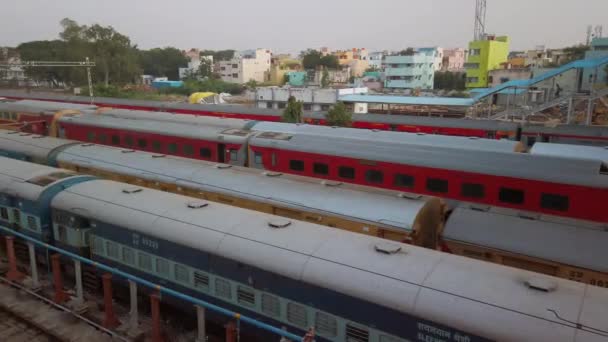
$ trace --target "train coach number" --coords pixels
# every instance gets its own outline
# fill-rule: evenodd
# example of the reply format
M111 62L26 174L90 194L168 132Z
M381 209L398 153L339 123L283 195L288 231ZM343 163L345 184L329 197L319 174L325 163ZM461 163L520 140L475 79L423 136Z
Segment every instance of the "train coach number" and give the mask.
M463 342L469 342L472 340L469 336L461 334L457 332L453 332L442 329L427 324L421 323L417 323L418 331L417 337L418 341L429 342L446 342L450 341Z
M149 238L140 236L139 234L133 234L132 239L133 237L133 245L137 247L141 244L143 246L148 247L148 248L157 250L159 246L158 242Z

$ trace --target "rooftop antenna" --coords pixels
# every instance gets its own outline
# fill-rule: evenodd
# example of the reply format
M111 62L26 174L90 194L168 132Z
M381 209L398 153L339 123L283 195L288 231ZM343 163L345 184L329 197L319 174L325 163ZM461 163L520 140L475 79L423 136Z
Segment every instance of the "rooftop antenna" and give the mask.
M485 31L486 9L486 0L476 0L475 18L474 33L474 40L476 41L483 40L485 36Z
M592 25L588 25L587 28L586 39L586 43L585 45L589 46L591 42L592 32Z

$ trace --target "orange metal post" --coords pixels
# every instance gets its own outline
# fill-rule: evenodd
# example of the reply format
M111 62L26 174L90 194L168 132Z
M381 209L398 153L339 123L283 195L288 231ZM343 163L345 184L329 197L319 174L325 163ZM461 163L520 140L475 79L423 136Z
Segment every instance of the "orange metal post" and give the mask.
M63 283L61 269L60 258L60 254L53 254L51 257L51 263L53 276L53 280L55 289L54 301L58 304L64 303L67 299L67 295L63 288Z
M103 326L108 329L114 328L120 324L114 313L113 309L112 288L112 275L109 273L105 273L102 277L104 297L105 315Z
M229 342L236 342L236 325L232 320L225 325L226 340L224 341Z
M17 263L14 248L14 236L6 236L6 243L7 255L9 263L9 271L7 272L7 276L8 280L13 281L19 281L23 279L25 275L17 270Z
M151 294L150 297L151 305L152 327L152 342L161 342L163 341L161 333L160 318L160 298L158 294Z

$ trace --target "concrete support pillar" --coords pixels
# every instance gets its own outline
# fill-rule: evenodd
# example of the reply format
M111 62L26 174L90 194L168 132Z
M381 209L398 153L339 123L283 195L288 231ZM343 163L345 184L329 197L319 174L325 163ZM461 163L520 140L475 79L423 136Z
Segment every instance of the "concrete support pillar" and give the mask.
M225 333L226 337L225 342L236 342L236 325L234 321L229 321L225 326Z
M33 243L31 242L27 242L29 254L31 273L32 283L31 285L33 289L38 289L40 286L37 267L35 252L35 247Z
M590 93L589 97L586 115L585 125L591 125L592 119L592 115L593 103L592 96Z
M109 273L104 273L102 277L104 298L105 316L103 326L108 329L111 329L119 325L120 323L116 317L113 310L112 284L112 275Z
M76 293L78 303L83 303L84 301L83 288L82 279L82 275L81 262L78 260L74 260L75 273Z
M151 304L152 332L152 342L162 342L161 328L160 315L160 298L158 294L151 294L150 297Z
M196 306L197 316L197 335L196 342L205 342L206 340L206 319L205 315L206 315L205 309L204 307Z
M17 270L17 262L14 249L14 236L5 236L6 244L7 256L9 264L9 270L7 274L7 279L10 281L19 281L23 279L25 275Z
M61 272L60 254L53 254L51 257L51 263L52 267L53 279L55 291L54 300L57 304L61 304L67 300L67 295L64 290L63 287L62 273Z
M567 124L571 124L572 120L572 116L574 109L574 101L573 97L570 97L568 104L567 119Z
M137 283L131 280L128 280L129 284L130 294L130 327L135 329L138 325L138 308L137 287Z

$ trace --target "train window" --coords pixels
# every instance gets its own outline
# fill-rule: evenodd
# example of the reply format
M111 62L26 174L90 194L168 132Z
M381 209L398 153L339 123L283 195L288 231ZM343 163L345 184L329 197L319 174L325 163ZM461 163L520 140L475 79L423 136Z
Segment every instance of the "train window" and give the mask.
M33 216L28 215L27 217L27 221L28 227L30 230L37 231L37 225L36 218Z
M138 141L138 147L143 149L147 148L147 140L146 140L143 138L139 138Z
M156 261L156 273L160 274L161 276L168 277L170 272L169 271L169 262L163 259L157 258Z
M330 337L335 337L337 334L337 322L336 318L328 314L321 312L316 312L315 319L315 326L316 332L322 335Z
M524 192L521 190L516 189L504 188L501 187L499 191L499 201L504 202L502 203L522 204L524 201Z
M177 153L178 148L176 143L169 143L168 146L168 153L173 154Z
M304 162L300 160L290 160L289 164L289 168L292 170L297 171L304 171Z
M106 250L107 256L116 259L118 259L119 255L118 254L118 247L115 243L108 241L106 241Z
M367 329L349 324L346 324L346 341L351 342L368 342L369 340L369 332Z
M99 138L99 142L103 144L106 144L107 142L107 135L104 133L100 133L98 137Z
M568 211L569 207L569 198L566 196L553 194L541 193L541 208L559 211Z
M428 178L426 182L426 187L428 191L439 193L447 193L448 191L448 181L446 180L434 178Z
M174 275L175 279L179 282L185 283L189 283L190 282L189 277L190 279L189 272L187 268L188 267L179 264L175 264L174 269Z
M194 286L199 289L201 289L207 291L209 288L209 276L203 273L194 271Z
M202 147L201 149L200 147L199 153L200 157L205 158L211 158L211 150L208 148Z
M383 174L381 171L377 170L368 170L365 175L366 179L367 182L372 183L383 183Z
M157 141L152 141L152 150L155 152L161 152L162 146L161 142Z
M0 210L0 217L3 219L8 221L9 219L8 213L8 209L4 207L1 207Z
M260 152L254 152L254 163L258 165L262 165L263 164L262 157L262 153Z
M280 307L280 303L278 298L274 296L267 294L262 294L261 299L261 304L262 312L271 316L275 317L279 317L281 313Z
M350 179L354 179L355 177L355 169L351 167L341 166L338 171L339 177L344 178Z
M328 175L329 173L329 168L327 164L323 163L314 163L313 166L313 170L314 174L323 175Z
M230 150L230 161L237 161L238 159L238 151L236 150Z
M474 198L483 198L485 195L485 190L484 186L480 184L468 183L463 183L461 189L461 194L463 197Z
M253 290L241 286L237 286L237 301L241 304L248 306L255 306L255 294Z
M96 138L96 136L95 132L88 132L87 135L87 141L92 142L94 142Z
M394 185L400 187L409 188L413 188L414 186L414 177L410 175L400 174L396 174L394 178Z
M104 254L104 245L102 239L98 237L94 236L93 239L93 249L94 253L100 255Z
M194 149L192 145L184 145L183 147L183 151L184 155L189 156L193 156L194 154Z
M120 136L116 135L112 135L111 140L113 145L120 145Z
M216 278L215 283L215 293L219 296L227 299L231 299L232 298L231 293L231 284L227 281L223 279L219 278Z
M134 265L135 264L135 260L134 253L133 249L132 249L128 247L122 247L122 259L123 263L130 265Z
M124 138L125 145L130 147L134 145L134 140L132 136L128 135L127 134Z
M287 320L291 323L301 327L307 328L308 324L306 308L304 306L291 302L287 302Z
M138 252L138 266L142 269L148 271L152 271L152 261L151 256L147 254L142 252Z
M12 210L13 214L13 219L16 224L20 225L21 223L20 213L19 209L14 209Z

